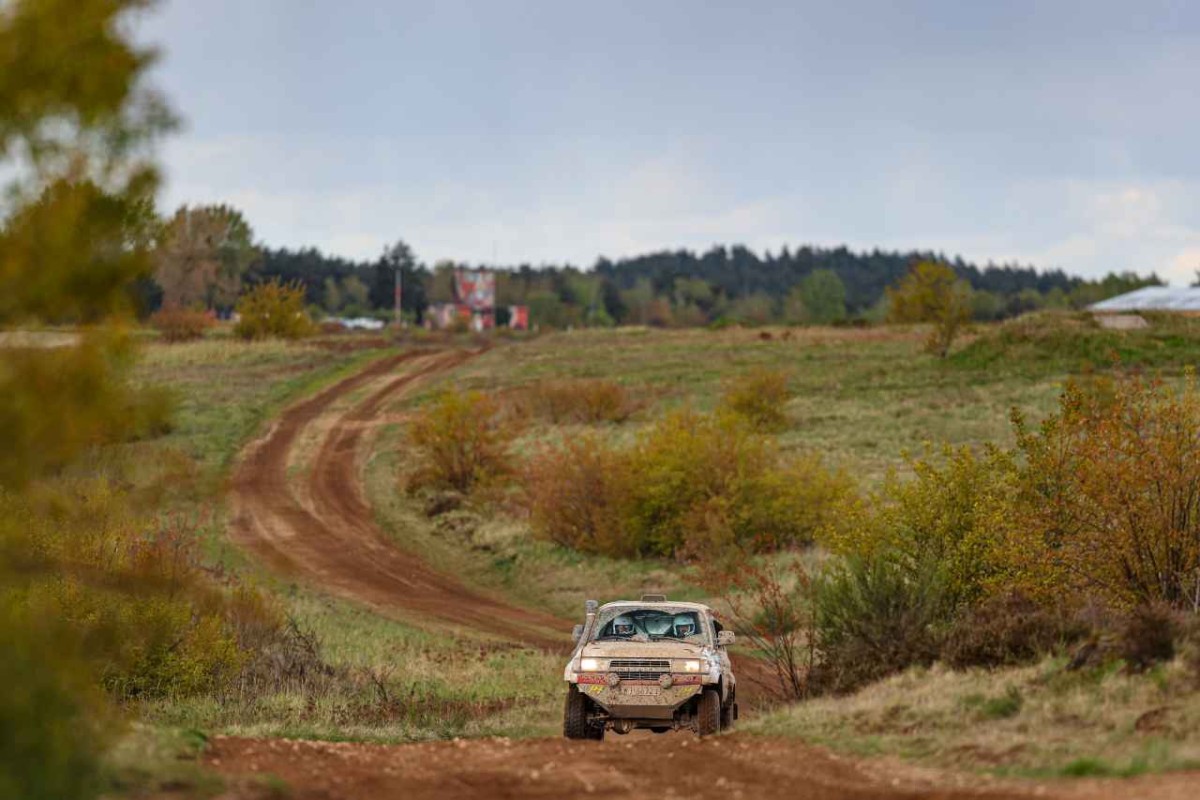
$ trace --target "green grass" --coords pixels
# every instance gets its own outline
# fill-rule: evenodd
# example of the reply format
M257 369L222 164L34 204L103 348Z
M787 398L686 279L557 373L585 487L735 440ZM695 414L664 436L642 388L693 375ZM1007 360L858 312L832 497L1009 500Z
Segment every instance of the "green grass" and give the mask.
M881 480L889 469L902 463L901 452L920 449L926 442L962 444L1011 441L1010 412L1014 407L1037 418L1052 409L1066 372L1025 374L1015 365L990 365L978 368L936 359L921 352L922 331L901 329L798 329L783 340L781 330L768 331L772 338L764 341L759 330L655 331L638 330L582 331L549 335L523 345L497 347L456 372L447 382L494 393L552 378L613 378L650 403L648 407L623 426L603 426L613 437L628 438L639 426L668 408L687 404L704 411L716 406L728 382L758 366L785 371L796 396L787 406L790 424L779 438L785 448L820 452L868 484ZM575 429L554 430L535 424L521 444L530 447L550 436L571 435ZM432 385L417 401L440 388Z

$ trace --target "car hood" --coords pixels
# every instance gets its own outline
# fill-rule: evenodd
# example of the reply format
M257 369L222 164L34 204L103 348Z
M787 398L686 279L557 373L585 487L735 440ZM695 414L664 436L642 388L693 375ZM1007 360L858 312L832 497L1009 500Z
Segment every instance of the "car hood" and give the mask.
M655 659L686 658L699 658L705 655L706 650L703 646L682 642L658 642L646 643L610 642L592 642L583 647L580 654L585 657Z

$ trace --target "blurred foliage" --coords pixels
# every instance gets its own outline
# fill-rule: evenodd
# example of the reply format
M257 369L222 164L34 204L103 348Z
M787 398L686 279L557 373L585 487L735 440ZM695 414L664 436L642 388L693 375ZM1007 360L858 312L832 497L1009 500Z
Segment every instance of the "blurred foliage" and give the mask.
M76 659L72 658L75 645L73 638L59 631L55 621L34 613L14 600L7 590L0 590L0 688L0 784L0 797L27 800L74 800L96 796L101 786L100 760L111 723L89 678ZM0 565L0 586L6 586L11 578Z
M244 294L238 301L236 308L238 320L235 326L235 334L244 339L254 340L267 338L302 339L315 333L315 327L305 308L303 287L297 284L284 284L276 279L256 286Z
M98 331L82 334L79 345L53 348L11 347L0 350L0 437L6 444L0 452L0 488L19 488L36 478L52 474L92 447L162 433L169 424L169 404L160 392L133 389L126 380L133 356L131 340L117 333Z

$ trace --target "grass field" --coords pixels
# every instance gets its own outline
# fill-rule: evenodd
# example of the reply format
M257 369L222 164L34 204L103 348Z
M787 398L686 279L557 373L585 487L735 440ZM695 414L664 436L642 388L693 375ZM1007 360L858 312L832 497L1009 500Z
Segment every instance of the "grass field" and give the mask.
M1129 776L1147 772L1200 768L1200 739L1195 735L1200 717L1200 697L1191 674L1178 662L1158 667L1146 675L1125 674L1118 665L1081 672L1066 672L1064 659L1049 659L1035 666L993 671L973 670L955 673L939 667L913 670L868 687L851 696L824 698L799 704L749 722L749 729L761 734L795 736L856 755L892 755L933 765L1028 777Z
M485 642L397 622L264 574L227 546L220 485L240 447L285 404L390 351L347 351L318 344L243 344L216 339L188 345L149 345L137 378L173 388L179 401L176 427L168 437L136 446L151 454L183 453L204 478L180 502L217 508L205 526L211 557L273 590L300 624L320 638L326 660L343 677L323 692L287 691L264 697L157 702L140 710L157 729L399 741L461 735L549 735L556 729L560 694L558 657L524 651L491 650ZM1009 412L1015 407L1036 419L1051 409L1065 379L1093 368L1097 354L1111 351L1111 334L1086 330L1073 346L1008 329L985 332L944 362L921 353L921 329L698 330L672 331L626 330L565 332L497 346L399 405L407 413L450 384L501 396L544 380L580 377L614 379L629 388L641 408L623 424L585 426L613 440L629 441L641 427L675 406L712 409L729 383L755 366L783 370L795 393L780 440L785 449L817 452L868 488L904 463L902 453L930 443L1010 442ZM809 703L764 719L754 729L803 736L856 752L886 752L956 765L1034 773L1148 769L1191 762L1193 749L1123 735L1133 715L1152 708L1154 683L1114 676L1057 695L1038 687L1044 667L994 676L906 675L845 701ZM405 445L403 425L391 424L373 435L365 487L382 526L436 565L521 603L574 619L585 596L605 600L652 589L697 598L681 565L655 559L631 562L588 557L534 539L522 520L475 507L432 521L398 487ZM1177 372L1200 357L1200 338L1173 330L1120 335L1126 363ZM962 727L995 700L992 689L1007 682L1020 686L1020 712L971 727L986 740L955 750L952 741L973 741ZM1083 743L997 759L1003 743L1044 730ZM1086 707L1091 702L1111 711L1076 730L1044 724L1053 707ZM583 429L532 420L515 445L519 453ZM931 732L927 741L905 738L914 718ZM925 700L897 712L904 694L926 691ZM1104 732L1108 739L1079 737L1079 730ZM302 470L309 442L300 449L295 470Z

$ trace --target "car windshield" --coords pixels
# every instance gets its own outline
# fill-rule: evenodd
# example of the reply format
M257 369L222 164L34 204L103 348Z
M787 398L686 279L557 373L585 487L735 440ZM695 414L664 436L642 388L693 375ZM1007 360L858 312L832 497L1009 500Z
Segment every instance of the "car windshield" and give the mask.
M647 642L665 640L679 640L694 644L706 644L707 638L701 615L694 610L684 608L674 609L661 607L655 608L618 607L601 609L598 616L594 641L620 641Z

